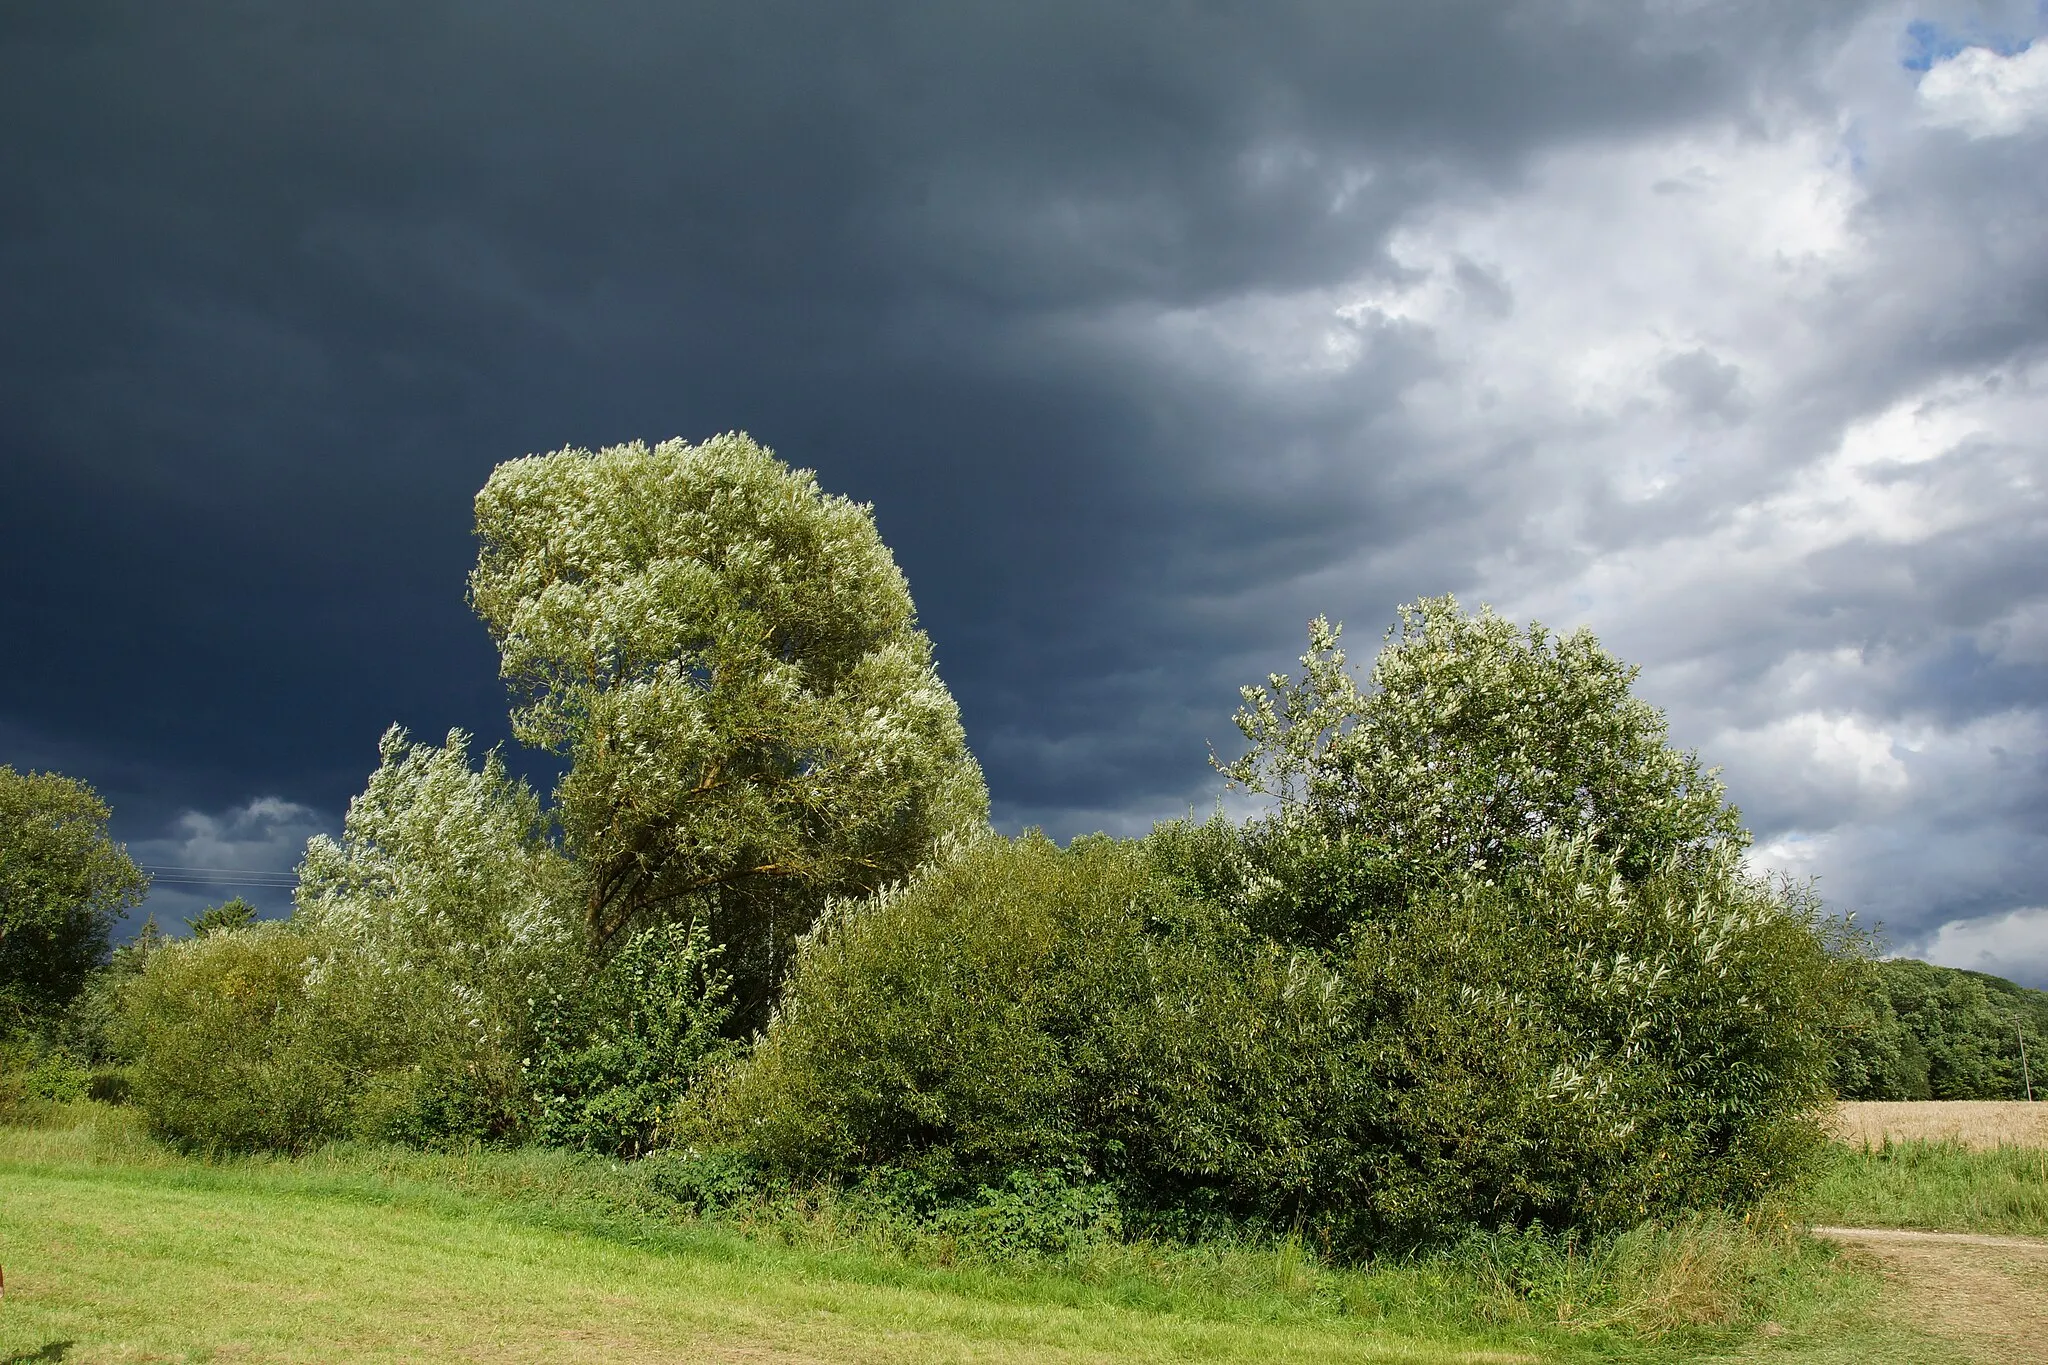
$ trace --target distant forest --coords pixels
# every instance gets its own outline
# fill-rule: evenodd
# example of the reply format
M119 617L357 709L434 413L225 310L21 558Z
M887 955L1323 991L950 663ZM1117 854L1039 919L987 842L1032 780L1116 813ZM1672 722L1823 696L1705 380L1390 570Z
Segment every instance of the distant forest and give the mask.
M1875 1100L2025 1099L2030 1078L2034 1098L2048 1097L2048 991L2030 989L1996 976L1904 958L1872 963L1874 977L1868 996L1873 1017L1838 1056L1838 1089L1844 1098Z

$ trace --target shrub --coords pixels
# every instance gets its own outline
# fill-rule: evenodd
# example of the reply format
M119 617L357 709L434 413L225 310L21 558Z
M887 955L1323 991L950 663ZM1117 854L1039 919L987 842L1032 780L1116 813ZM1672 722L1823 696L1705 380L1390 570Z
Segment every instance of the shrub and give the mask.
M714 1126L787 1175L850 1178L875 1167L901 1167L949 1194L1005 1185L1013 1171L1059 1171L1079 1180L1100 1175L1159 1192L1259 1162L1223 1156L1234 1145L1269 1155L1289 1140L1283 1113L1301 1083L1260 1005L1283 1006L1285 965L1262 959L1244 933L1157 878L1138 845L1093 838L1064 851L1035 833L1016 841L979 840L894 893L832 911L800 953L782 1008L753 1056L730 1073L709 1102ZM1263 1132L1247 1130L1217 1092L1233 1086L1274 1100Z
M710 941L708 926L701 918L692 925L656 924L634 934L621 949L566 994L556 990L535 1002L535 1046L524 1066L537 1110L532 1132L540 1141L619 1155L638 1156L653 1147L665 1119L721 1042L720 1031L731 1012L730 978L718 968L719 951Z
M130 1092L160 1134L202 1150L297 1149L344 1134L421 1142L517 1136L531 1101L520 1063L530 1043L529 999L552 979L574 979L576 934L559 907L573 895L573 872L548 844L538 802L493 753L474 770L460 731L440 746L414 745L394 726L380 742L380 765L349 809L341 841L315 837L301 869L297 915L289 924L247 923L232 903L202 916L204 933L157 950L123 994L118 1039L135 1061Z
M329 1030L310 1027L309 980L323 946L317 939L282 925L261 925L170 944L158 951L127 993L120 1034L136 1058L131 1077L132 1095L160 1134L181 1145L210 1152L263 1147L298 1150L347 1130L352 1086L345 1048L335 1046Z
M319 985L307 1002L320 1034L363 1051L349 1055L349 1071L362 1091L353 1107L355 1126L412 1141L517 1136L531 1116L531 1093L521 1065L533 1042L532 1001L577 979L582 969L580 938L570 909L576 893L575 871L550 843L538 800L493 751L477 769L469 763L467 735L453 730L442 745L414 744L394 725L380 741L380 765L348 811L341 840L310 840L300 875L295 922L320 941ZM357 1035L352 1020L385 1015L372 1041Z
M166 944L126 991L116 1038L135 1060L128 1074L130 1094L159 1134L183 1147L204 1151L299 1150L346 1135L423 1143L505 1135L502 1084L479 1077L475 1035L445 981L429 973L409 972L352 952L326 934L291 924L262 923Z
M1351 1026L1344 1086L1334 1095L1332 1132L1316 1166L1331 1184L1317 1203L1350 1226L1349 1241L1436 1237L1459 1225L1618 1228L1695 1209L1749 1206L1793 1177L1817 1149L1846 975L1818 932L1818 909L1802 890L1746 875L1730 850L1700 864L1677 861L1638 883L1623 879L1613 857L1579 841L1551 842L1531 866L1502 881L1462 878L1354 931L1342 968Z
M73 1101L87 1098L93 1086L92 1072L73 1052L43 1044L28 1036L18 1036L0 1042L0 1114L11 1112L28 1103Z
M1750 1204L1793 1174L1818 1143L1840 974L1816 930L1816 909L1802 892L1744 875L1731 850L1627 882L1610 855L1582 841L1552 841L1509 879L1453 878L1354 928L1327 954L1287 948L1248 929L1240 916L1189 895L1190 864L1249 867L1219 829L1180 826L1141 844L1088 839L1063 852L1041 837L981 842L897 892L831 915L800 956L786 1001L757 1052L708 1099L713 1134L740 1143L781 1175L855 1180L875 1168L898 1168L951 1200L983 1203L1023 1172L1114 1184L1132 1226L1183 1236L1214 1230L1217 1220L1303 1230L1347 1251L1439 1240L1471 1226L1618 1229L1696 1208Z

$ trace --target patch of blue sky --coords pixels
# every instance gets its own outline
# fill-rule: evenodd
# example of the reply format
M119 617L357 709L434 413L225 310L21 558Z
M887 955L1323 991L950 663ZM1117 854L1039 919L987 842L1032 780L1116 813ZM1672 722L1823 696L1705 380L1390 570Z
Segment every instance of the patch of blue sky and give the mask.
M1908 70L1923 72L1971 47L1983 47L2001 56L2011 56L2028 49L2043 29L2048 29L2048 0L2037 0L2028 31L1982 18L1960 21L1917 19L1907 25L1902 35L1900 64Z

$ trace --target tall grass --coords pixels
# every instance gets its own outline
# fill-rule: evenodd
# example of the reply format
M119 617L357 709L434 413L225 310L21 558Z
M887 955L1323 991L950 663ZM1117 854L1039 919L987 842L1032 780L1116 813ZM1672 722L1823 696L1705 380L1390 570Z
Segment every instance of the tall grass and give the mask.
M1956 1140L1892 1142L1858 1146L1831 1144L1803 1191L1798 1212L1813 1225L1868 1226L2048 1235L2048 1148L2011 1146L1975 1151Z

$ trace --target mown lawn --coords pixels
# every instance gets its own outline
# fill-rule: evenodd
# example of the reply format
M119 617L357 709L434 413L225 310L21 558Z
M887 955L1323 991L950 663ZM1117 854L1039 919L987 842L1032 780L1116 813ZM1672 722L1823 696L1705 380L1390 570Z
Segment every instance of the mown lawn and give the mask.
M577 1193L593 1168L557 1160L359 1152L288 1161L200 1162L170 1154L136 1133L132 1116L85 1105L40 1126L0 1128L0 1254L8 1290L0 1311L0 1361L682 1360L705 1361L1661 1361L1749 1359L1930 1365L1964 1356L1879 1317L1876 1274L1817 1251L1772 1290L1771 1320L1661 1336L1537 1320L1484 1322L1464 1311L1473 1298L1439 1277L1405 1272L1275 1274L1252 1284L1240 1264L1208 1291L1186 1281L919 1265L861 1248L798 1246L681 1219L648 1220L617 1200Z

